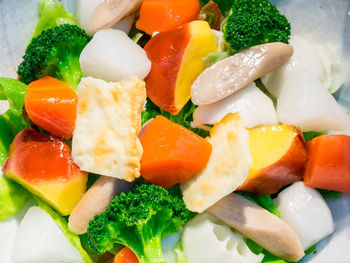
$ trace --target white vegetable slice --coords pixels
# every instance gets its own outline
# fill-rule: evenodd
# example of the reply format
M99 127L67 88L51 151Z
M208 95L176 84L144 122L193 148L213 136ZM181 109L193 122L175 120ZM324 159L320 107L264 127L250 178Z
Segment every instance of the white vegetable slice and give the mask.
M189 263L211 263L215 262L226 263L257 263L261 262L264 256L261 254L257 255L252 252L245 243L241 234L234 232L227 226L221 224L214 218L206 214L203 214L198 216L189 222L187 224L184 229L182 239L182 243L185 254Z
M277 207L281 215L281 219L291 226L296 232L305 251L307 249L330 234L334 231L334 226L331 212L325 201L319 193L314 189L304 186L304 182L298 182L282 191L278 196L276 200Z
M189 209L196 212L202 212L206 209L211 206L224 197L232 192L242 184L248 176L249 172L249 167L252 162L249 145L249 133L245 128L242 120L238 113L233 114L231 112L212 128L210 132L210 138L206 138L212 145L212 152L207 165L203 170L181 185L184 201Z
M93 34L93 32L90 32L88 27L90 18L93 12L98 5L104 1L105 0L77 0L76 13L77 19L79 26L85 30L89 35Z
M126 180L130 182L140 176L140 161L142 154L142 147L138 138L141 127L141 113L146 97L145 83L136 77L120 82L106 82L102 80L91 78L83 78L78 87L78 98L77 115L72 143L72 154L73 160L82 170L98 174Z
M145 51L138 45L129 38L125 32L115 29L108 29L97 32L81 53L80 58L80 64L84 76L88 76L105 80L106 81L121 81L121 80L136 76L143 80L148 74L151 67L151 63L148 58Z
M69 241L61 230L50 216L43 210L38 207L31 207L26 214L21 223L17 232L13 249L12 254L13 263L48 263L46 262L55 263L77 263L84 262L79 252Z
M239 112L243 120L245 127L252 128L259 125L270 125L277 124L277 115L272 100L256 87L254 82L244 88L222 100L214 103L197 107L193 115L193 120L192 127L199 127L204 124L214 124L219 122L226 114L231 113Z
M177 245L181 238L181 233L179 230L179 232L164 237L161 241L161 245L164 258L167 263L178 263L178 259L177 255L175 251L175 246Z

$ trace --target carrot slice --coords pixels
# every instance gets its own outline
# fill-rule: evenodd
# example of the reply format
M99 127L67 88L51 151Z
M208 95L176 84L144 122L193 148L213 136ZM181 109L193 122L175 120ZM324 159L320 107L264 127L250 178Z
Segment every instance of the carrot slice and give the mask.
M141 30L151 35L155 32L161 32L174 29L181 25L194 20L198 17L200 10L200 5L199 0L145 0L142 5L140 11L140 17L136 24L137 29Z
M309 157L304 177L304 184L310 187L345 192L350 192L350 136L342 135L324 135L315 138L308 143Z
M114 259L113 263L137 263L139 262L136 256L132 250L127 247L125 247L117 253Z
M159 115L151 122L140 138L141 143L143 147L143 155L141 161L141 176L150 182L161 186L165 188L168 188L178 183L184 182L188 180L194 175L204 168L208 161L211 154L212 148L210 143L196 134L182 126L174 123L164 117Z
M37 125L55 135L67 139L71 139L74 128L76 116L77 96L73 90L65 83L51 77L45 77L43 78L32 82L28 85L28 89L25 98L25 108L31 120Z

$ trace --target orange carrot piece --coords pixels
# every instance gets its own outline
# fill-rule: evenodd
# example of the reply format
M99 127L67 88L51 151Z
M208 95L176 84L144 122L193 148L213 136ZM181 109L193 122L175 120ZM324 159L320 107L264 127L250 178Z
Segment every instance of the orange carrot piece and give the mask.
M77 96L73 90L65 83L51 77L45 77L43 78L32 82L28 85L28 89L25 98L25 108L31 120L37 125L55 135L67 139L71 139L74 128L76 116Z
M196 20L199 14L200 10L200 5L199 0L145 0L142 5L140 11L140 17L136 24L137 29L141 30L151 35L155 32L161 32L174 29L181 25L191 21Z
M350 192L350 136L342 135L324 135L315 138L308 143L309 157L304 177L304 184L310 187L343 192Z
M117 253L114 259L113 263L137 263L139 262L136 256L132 250L127 247L125 247Z
M210 143L196 134L182 126L174 123L164 117L159 115L151 122L140 138L141 143L143 147L143 155L141 161L141 176L150 182L161 186L165 188L168 188L178 183L182 183L188 180L205 167L211 155L212 147Z

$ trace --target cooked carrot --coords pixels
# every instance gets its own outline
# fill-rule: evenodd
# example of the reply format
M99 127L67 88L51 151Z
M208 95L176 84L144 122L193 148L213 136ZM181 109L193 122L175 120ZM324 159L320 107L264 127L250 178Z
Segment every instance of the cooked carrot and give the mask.
M181 25L191 21L196 20L199 14L200 10L200 5L199 0L145 0L142 5L140 11L140 17L136 24L137 29L141 30L151 35L155 32L160 32L174 29Z
M164 117L159 115L151 122L140 138L141 143L143 147L143 155L141 161L141 176L150 182L161 186L165 188L168 188L178 183L184 182L188 180L194 175L204 168L208 161L211 154L212 148L211 144L201 137L182 126L174 123Z
M309 157L304 177L304 184L310 187L345 192L350 192L350 136L342 135L324 135L315 138L308 143Z
M30 118L35 124L44 129L57 136L67 139L71 138L75 125L77 101L77 96L73 90L65 83L51 77L46 77L32 82L28 85L28 89L25 98L25 108Z
M117 253L114 259L113 263L137 263L139 262L136 256L132 250L127 247L125 247Z

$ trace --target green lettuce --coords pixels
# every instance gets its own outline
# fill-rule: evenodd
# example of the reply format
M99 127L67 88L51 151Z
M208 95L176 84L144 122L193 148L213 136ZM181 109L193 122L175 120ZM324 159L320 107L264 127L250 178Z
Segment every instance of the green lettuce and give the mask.
M27 85L17 80L9 78L0 78L0 100L8 100L10 107L10 111L16 116L21 116L24 104L24 100L27 89Z
M180 112L179 114L175 115L173 115L161 109L157 106L148 98L147 101L146 105L146 109L142 112L142 124L143 124L150 119L154 118L158 115L161 115L165 117L171 121L181 125L199 135L203 137L207 137L209 135L209 131L204 130L191 127L191 123L193 120L193 113L197 106L195 105L190 101L186 104Z
M51 217L54 221L60 228L65 235L74 247L79 251L84 262L89 263L93 263L92 259L91 258L87 252L83 247L79 236L75 234L69 230L67 220L52 209L52 208L39 198L35 196L33 196L38 206L51 216Z
M76 25L77 23L75 18L71 13L67 12L61 3L57 1L53 0L41 0L39 11L40 17L34 33L32 37L34 38L35 37L41 34L42 31L58 26L64 24L71 24Z
M29 192L22 187L18 184L11 180L1 175L0 176L0 221L4 220L20 211L23 206L30 196Z
M237 192L238 194L251 201L264 208L273 214L279 217L280 217L280 214L271 196L267 195L256 195L251 193L243 192Z

